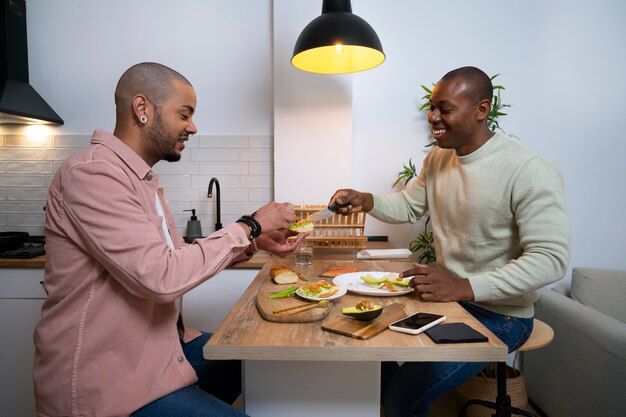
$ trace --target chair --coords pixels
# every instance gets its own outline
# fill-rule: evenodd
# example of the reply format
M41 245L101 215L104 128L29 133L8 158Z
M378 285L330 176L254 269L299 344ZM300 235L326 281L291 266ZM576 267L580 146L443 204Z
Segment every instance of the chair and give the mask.
M556 335L555 340L545 348L525 354L524 376L527 393L533 402L533 407L538 408L551 417L587 417L591 416L614 417L626 416L626 401L623 401L626 373L626 269L614 269L573 267L570 282L564 280L556 285L539 290L539 302L535 309L535 316L552 327Z
M465 417L467 409L473 405L481 405L495 410L494 417L509 417L514 414L529 417L535 417L535 415L527 411L512 406L510 398L506 391L506 362L496 362L496 380L497 390L495 402L476 399L468 400L460 410L459 417ZM538 319L534 319L533 326L533 330L529 338L521 347L517 349L517 352L523 352L542 348L551 343L554 338L554 333L551 327Z

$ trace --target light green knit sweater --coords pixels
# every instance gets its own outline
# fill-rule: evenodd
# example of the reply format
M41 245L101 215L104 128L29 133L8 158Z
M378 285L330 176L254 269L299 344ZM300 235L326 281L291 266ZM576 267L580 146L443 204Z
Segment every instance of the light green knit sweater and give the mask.
M436 148L426 157L420 176L400 193L374 196L374 209L368 213L379 220L391 223L416 222L426 211L430 213L438 264L457 276L468 278L474 293L476 304L498 313L518 317L533 317L533 304L537 297L536 290L561 278L565 273L569 260L569 222L564 196L563 180L557 167L516 139L497 133L480 148L471 154L460 157L453 150Z

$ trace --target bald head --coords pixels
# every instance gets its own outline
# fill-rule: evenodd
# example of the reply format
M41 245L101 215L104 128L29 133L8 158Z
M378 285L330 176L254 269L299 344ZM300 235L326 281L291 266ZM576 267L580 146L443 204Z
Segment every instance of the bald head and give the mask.
M442 81L463 80L469 95L472 102L478 102L485 99L491 102L493 97L493 86L491 80L488 75L476 67L466 66L451 71L442 77Z
M182 75L176 71L168 67L161 64L150 62L143 62L135 65L126 70L119 80L115 92L116 113L118 120L123 118L128 117L132 99L138 94L144 94L155 107L159 108L172 96L174 89L173 81L178 81L191 86L190 82Z

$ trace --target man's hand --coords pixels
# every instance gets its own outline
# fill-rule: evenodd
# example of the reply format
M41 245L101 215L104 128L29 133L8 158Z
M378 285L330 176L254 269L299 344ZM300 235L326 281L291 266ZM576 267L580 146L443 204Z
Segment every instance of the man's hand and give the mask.
M341 189L335 192L328 205L330 206L336 204L348 204L348 206L337 209L337 212L341 214L348 214L361 211L368 212L373 209L374 203L373 195L370 193L365 193L350 189Z
M274 202L270 202L257 210L254 217L260 224L263 232L272 232L278 230L286 230L290 224L294 222L295 218L295 212L292 206L288 204Z
M441 302L460 301L474 301L474 294L468 279L462 278L457 278L445 270L437 267L414 263L412 269L405 271L400 274L401 277L408 277L413 276L409 284L423 301L437 301Z
M297 251L308 234L299 234L295 239L290 242L287 241L287 237L293 234L289 230L285 229L286 230L276 230L271 232L263 233L256 239L257 247L261 250L269 252L281 257L284 257Z

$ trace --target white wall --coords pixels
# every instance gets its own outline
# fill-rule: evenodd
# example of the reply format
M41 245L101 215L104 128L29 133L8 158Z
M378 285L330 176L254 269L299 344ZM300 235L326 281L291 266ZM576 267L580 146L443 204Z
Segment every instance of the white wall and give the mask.
M195 120L200 134L236 135L243 134L268 135L272 133L272 107L271 0L186 0L182 1L156 0L118 0L96 1L61 0L27 0L30 76L33 85L65 121L62 133L89 133L96 127L112 129L114 124L113 90L122 72L133 64L144 61L156 61L172 67L187 77L196 89L198 99Z
M326 204L339 184L350 184L351 177L352 127L352 76L314 74L295 69L290 62L295 41L304 27L321 12L321 1L274 0L274 116L275 196L278 201L288 201L299 205Z
M416 112L422 93L418 85L434 82L448 70L464 65L481 66L488 74L502 73L498 80L505 85L504 102L514 104L501 126L559 164L565 177L572 227L572 265L626 268L623 252L626 165L620 160L626 149L623 137L626 55L626 4L620 0L523 0L508 3L495 0L420 2L408 0L353 0L353 11L371 23L381 38L388 59L381 67L360 74L326 77L300 73L287 62L300 29L321 12L321 0L145 1L28 0L29 52L32 83L67 122L53 134L88 134L96 127L113 128L112 90L123 68L142 60L158 60L186 74L198 91L197 125L203 135L276 135L275 170L281 173L274 190L278 199L305 200L294 182L280 183L286 174L315 185L306 189L313 202L325 202L336 188L348 186L381 193L389 191L396 174L410 157L420 166L428 136L425 115ZM368 218L367 234L389 234L396 245L405 246L414 234L414 227L381 225ZM350 144L341 133L338 153L312 142L311 126L325 132L351 132ZM291 136L294 141L290 146L310 152L305 164L277 143ZM335 176L318 177L319 172L337 166L350 166L350 174L340 170ZM298 134L298 120L306 121ZM346 112L346 102L351 101L351 111ZM351 117L351 128L344 124Z

